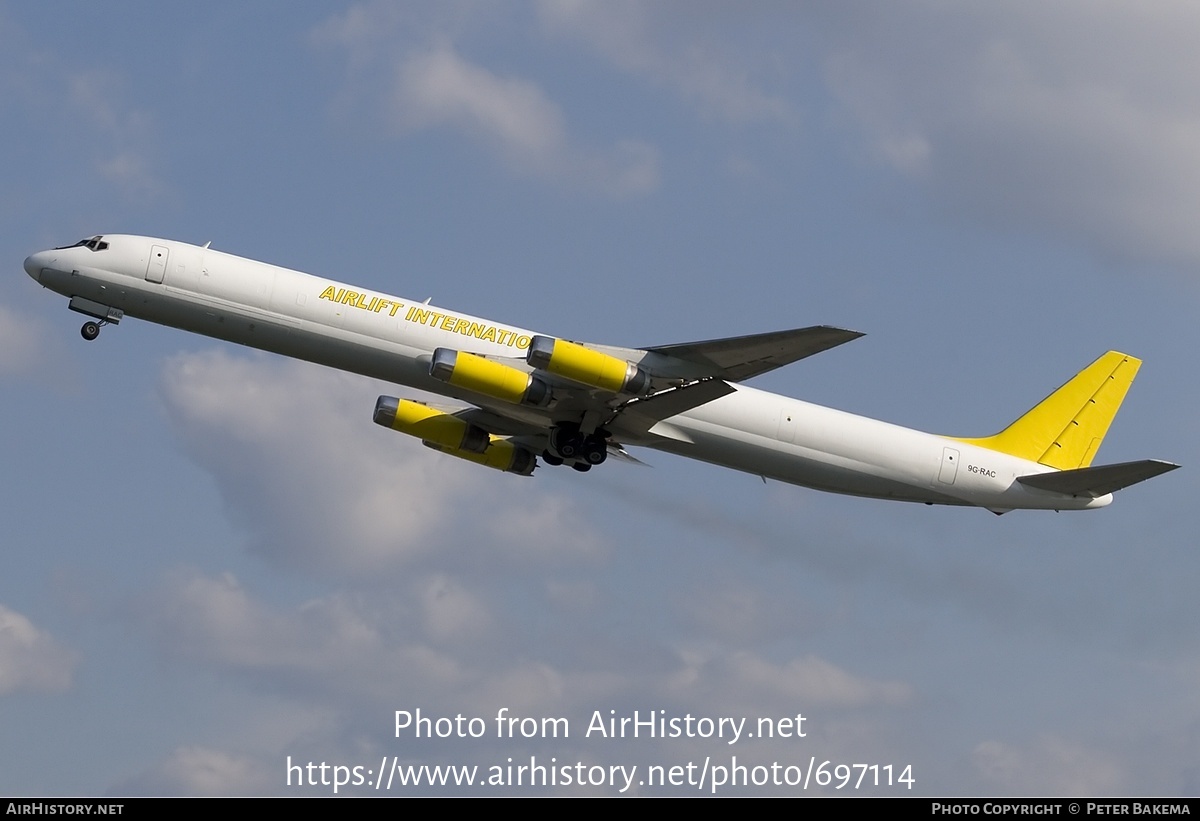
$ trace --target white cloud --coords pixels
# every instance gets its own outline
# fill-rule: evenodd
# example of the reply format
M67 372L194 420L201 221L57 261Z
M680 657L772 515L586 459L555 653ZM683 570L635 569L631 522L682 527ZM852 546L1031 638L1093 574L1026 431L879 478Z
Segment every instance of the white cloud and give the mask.
M660 693L673 702L707 704L715 701L753 714L777 704L846 708L903 704L913 697L908 684L861 677L812 654L776 662L749 651L713 646L680 649L675 664L659 665L632 678L561 667L571 640L565 636L563 646L548 645L534 658L511 657L502 638L514 629L513 611L493 608L460 579L439 573L415 576L402 587L389 590L387 606L362 595L331 594L289 609L275 609L259 602L230 574L213 577L187 571L171 580L138 611L166 650L250 675L268 674L308 692L322 691L384 699L399 685L439 701L465 698L482 706L498 703L531 708L607 694Z
M845 115L862 131L875 158L900 173L927 184L946 207L1033 230L1073 236L1109 253L1191 264L1200 261L1200 200L1194 196L1200 185L1200 92L1187 79L1200 69L1200 54L1190 33L1200 22L1200 10L1184 5L1155 8L1082 4L1008 4L1001 10L980 6L949 9L939 3L858 8L832 28L826 74Z
M912 690L906 683L893 681L875 681L855 675L825 660L811 654L778 663L748 651L719 652L690 648L681 653L682 665L672 676L672 689L677 696L697 689L701 692L736 693L749 705L780 703L797 703L809 706L858 707L876 704L900 704L912 699Z
M986 741L976 746L972 757L975 768L986 781L1000 790L1027 795L1120 795L1126 793L1125 780L1121 768L1109 755L1048 734L1024 748L996 741Z
M419 592L426 632L435 639L442 641L454 641L486 633L491 621L490 613L478 597L463 587L460 583L444 574L436 574L423 584Z
M456 27L457 17L450 14L451 22L441 20L445 10L434 12L418 21L383 4L357 5L345 14L326 21L313 32L316 41L345 51L354 77L378 72L389 78L381 89L371 91L369 105L380 109L385 119L402 134L428 129L454 129L467 134L496 154L513 173L598 190L615 197L642 196L659 186L659 151L645 141L629 138L617 140L608 146L594 145L571 134L561 109L534 80L496 72L464 57L445 32Z
M278 794L280 790L279 765L271 767L261 760L244 755L200 746L184 746L173 750L167 757L145 772L118 785L115 789L117 795L167 795L190 796L256 795Z
M859 706L870 704L897 704L908 700L912 694L909 686L901 682L873 681L854 675L827 661L812 655L792 659L784 664L776 664L748 653L735 653L727 662L733 675L746 687L759 689L767 693L790 697L802 702L822 705Z
M1192 33L1200 26L1200 10L1185 4L1102 7L1082 1L951 7L928 0L903 5L850 3L749 12L716 4L657 4L547 0L536 7L543 40L577 42L618 70L667 89L711 118L734 124L796 124L800 117L796 104L818 65L834 104L832 120L851 127L873 160L926 187L947 212L1078 242L1109 254L1191 265L1200 260L1200 202L1193 194L1200 185L1200 92L1192 81L1200 62ZM617 194L645 193L659 185L658 150L638 139L593 149L573 137L561 109L533 76L493 71L465 56L472 33L487 25L512 24L512 17L463 6L426 14L389 10L387 3L358 6L321 28L324 40L344 50L352 62L398 80L392 89L377 95L403 128L453 128L473 134L517 173L589 185Z
M404 127L419 127L449 122L477 131L489 139L493 139L516 161L530 161L548 151L557 151L566 138L561 113L533 83L515 78L502 78L466 61L447 47L412 56L400 66L395 113Z
M75 661L74 654L60 645L51 635L37 628L24 616L0 604L0 696L26 689L41 692L66 690L70 685Z
M125 84L121 75L102 68L78 65L78 55L65 56L56 50L55 41L37 38L6 16L0 16L0 29L6 45L0 62L0 107L14 101L23 110L5 113L12 120L25 124L34 140L57 139L64 133L71 139L71 147L87 158L92 170L111 183L125 196L142 198L158 194L164 187L153 170L152 118L143 110L127 102L123 90ZM68 154L56 145L53 164L59 168ZM79 183L76 179L72 194L77 194Z
M97 169L104 178L115 184L132 195L145 196L155 196L163 189L152 170L148 159L144 155L133 150L124 149L110 157L99 161Z
M580 39L623 71L646 78L677 93L707 115L732 123L772 122L790 124L797 118L787 98L762 90L745 67L758 65L763 55L729 45L730 32L754 17L753 9L681 6L673 8L627 0L620 2L589 0L543 0L538 7L543 26L552 34Z
M499 76L466 60L447 45L431 51L412 55L399 66L392 112L402 130L448 125L468 131L498 152L512 169L534 176L578 182L618 196L646 194L658 186L658 151L640 141L622 140L609 150L589 148L571 142L560 111L536 84L520 78Z
M318 709L333 704L354 723L359 714L374 715L383 710L420 706L426 711L492 715L499 704L526 715L556 709L576 698L595 693L596 681L609 681L613 677L574 673L560 668L563 647L545 646L532 655L525 649L515 651L512 636L518 635L512 610L494 610L463 580L443 574L418 575L378 596L357 592L328 594L294 607L274 608L258 600L229 573L214 578L190 570L176 574L132 611L137 623L146 627L162 652L178 661L226 671L274 694L284 694ZM327 732L336 735L347 731L346 717Z
M507 665L485 679L480 679L467 703L474 704L478 713L489 713L496 710L495 704L509 707L509 715L513 716L546 714L548 708L561 707L574 701L580 694L580 685L584 684L582 678L557 670L551 663L540 661L528 661Z
M164 187L152 169L150 139L153 129L150 116L125 102L120 78L106 71L93 69L77 69L64 74L61 80L66 87L62 106L69 110L81 134L86 136L97 172L128 196L141 199L158 195Z
M397 387L301 362L262 357L236 357L224 351L177 356L165 365L161 390L168 414L192 457L213 474L232 515L252 533L252 549L274 560L328 575L374 578L435 553L444 561L469 557L482 568L491 565L500 550L506 560L570 560L599 554L600 544L578 511L547 483L499 473L423 448L416 440L372 424L369 414L379 393L397 394ZM571 539L545 538L546 533L572 533ZM468 499L472 516L459 515ZM527 493L531 481L538 482L536 494Z
M352 573L371 573L406 561L432 548L454 495L472 484L456 462L373 425L369 414L380 386L369 381L299 362L238 357L221 351L177 357L166 364L163 376L163 395L170 418L197 461L214 473L231 513L255 535L254 548L273 558Z
M215 578L188 571L169 581L137 611L166 652L272 683L275 688L320 699L332 693L349 698L384 700L399 681L416 680L438 687L461 682L464 672L457 661L423 643L412 609L404 603L382 611L351 596L332 594L288 610L276 610L255 600L230 573ZM435 625L432 632L441 633L443 628Z
M327 727L302 720L302 732L255 746L260 753L325 758L348 749L365 758L419 749L424 763L443 763L471 756L546 754L564 761L619 754L636 763L662 763L662 756L709 755L713 747L706 739L586 739L584 733L593 713L631 715L633 710L665 709L669 715L746 717L755 733L757 717L792 718L800 711L810 714L807 730L828 754L853 751L853 742L879 742L881 727L857 711L902 707L912 699L909 685L860 676L811 654L776 662L749 651L710 645L647 664L641 654L664 649L642 635L646 626L637 618L613 638L632 647L623 664L601 663L573 651L587 629L580 620L568 621L534 641L523 629L522 606L506 585L472 585L444 573L419 575L379 596L363 592L327 594L298 606L274 607L263 603L229 574L213 577L186 571L168 582L136 611L137 623L148 626L161 652L215 674L241 677L272 699L284 698L296 716L331 715ZM137 792L217 792L220 777L231 778L231 793L252 790L253 760L186 746L134 782ZM419 708L426 717L465 715L485 718L489 731L483 740L416 746L381 733L379 717ZM501 707L509 717L567 717L572 735L547 747L547 739L496 739L493 720ZM794 741L783 737L753 741L738 757L756 760L790 752ZM196 755L196 782L177 781L178 765ZM505 603L490 607L479 594L483 587Z
M598 559L607 552L603 538L592 530L586 520L582 520L579 506L564 496L542 494L535 500L526 497L527 502L519 505L498 505L488 518L487 526L494 539L509 542L511 553L538 563L553 560ZM538 477L552 483L556 478L551 470L542 470L547 475Z
M0 376L27 372L35 368L40 358L41 341L44 336L40 327L36 322L10 308L0 303Z

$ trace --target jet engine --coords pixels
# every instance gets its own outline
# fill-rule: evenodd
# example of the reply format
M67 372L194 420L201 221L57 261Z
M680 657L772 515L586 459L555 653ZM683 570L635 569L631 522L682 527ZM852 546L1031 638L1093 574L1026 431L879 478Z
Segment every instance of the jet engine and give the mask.
M491 435L485 430L456 417L415 401L380 395L374 409L374 421L382 426L421 438L425 445L446 454L499 470L527 476L532 474L538 462L532 452L505 439Z
M533 336L527 355L527 362L532 366L583 384L600 388L615 393L641 394L650 387L650 376L636 365L576 343L544 336Z
M377 424L420 438L426 442L455 451L459 450L476 454L483 454L489 449L490 433L461 419L418 402L381 395L376 402L373 418Z
M525 476L531 475L537 465L536 454L506 439L492 436L490 445L483 454L459 449L448 448L431 441L424 441L425 445L446 454L470 461L490 468Z
M551 392L546 384L532 375L513 367L474 354L438 347L434 352L430 368L430 376L448 384L514 404L546 406L551 398Z

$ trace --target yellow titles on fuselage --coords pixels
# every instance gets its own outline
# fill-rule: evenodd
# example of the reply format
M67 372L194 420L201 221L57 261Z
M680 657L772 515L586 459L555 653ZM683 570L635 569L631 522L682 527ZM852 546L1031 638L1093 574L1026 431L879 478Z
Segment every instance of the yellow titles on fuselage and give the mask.
M488 342L523 350L529 348L531 339L528 335L492 324L473 320L422 306L413 305L408 307L401 316L406 321ZM373 296L366 293L330 285L321 292L318 298L372 313L385 313L391 317L397 317L405 304L386 297Z

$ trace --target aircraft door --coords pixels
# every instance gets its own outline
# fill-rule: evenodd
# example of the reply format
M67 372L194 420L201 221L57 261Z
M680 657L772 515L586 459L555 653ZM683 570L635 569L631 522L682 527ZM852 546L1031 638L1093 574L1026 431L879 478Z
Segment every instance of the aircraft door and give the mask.
M957 472L959 459L959 450L945 446L943 453L938 478L940 482L947 484L953 484L955 480Z
M161 283L163 282L168 260L169 253L167 248L162 246L156 245L152 246L146 274L146 280L152 283Z

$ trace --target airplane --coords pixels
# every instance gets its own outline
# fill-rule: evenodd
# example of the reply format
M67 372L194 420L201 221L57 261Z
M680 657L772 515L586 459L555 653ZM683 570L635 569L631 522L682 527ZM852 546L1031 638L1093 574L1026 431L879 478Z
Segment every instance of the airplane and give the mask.
M960 438L930 434L755 389L743 381L860 337L859 331L822 326L647 348L624 348L562 339L221 252L210 247L142 236L103 234L28 256L23 267L36 282L70 299L68 308L89 317L80 330L86 341L129 316L414 388L465 403L448 407L400 397L379 396L372 418L382 426L417 437L434 449L490 468L527 476L541 463L587 471L610 457L639 464L625 446L642 446L821 491L934 505L977 506L999 514L1018 509L1079 510L1107 507L1116 491L1179 467L1158 459L1092 466L1092 461L1142 362L1126 353L1108 351L998 434L980 438Z

